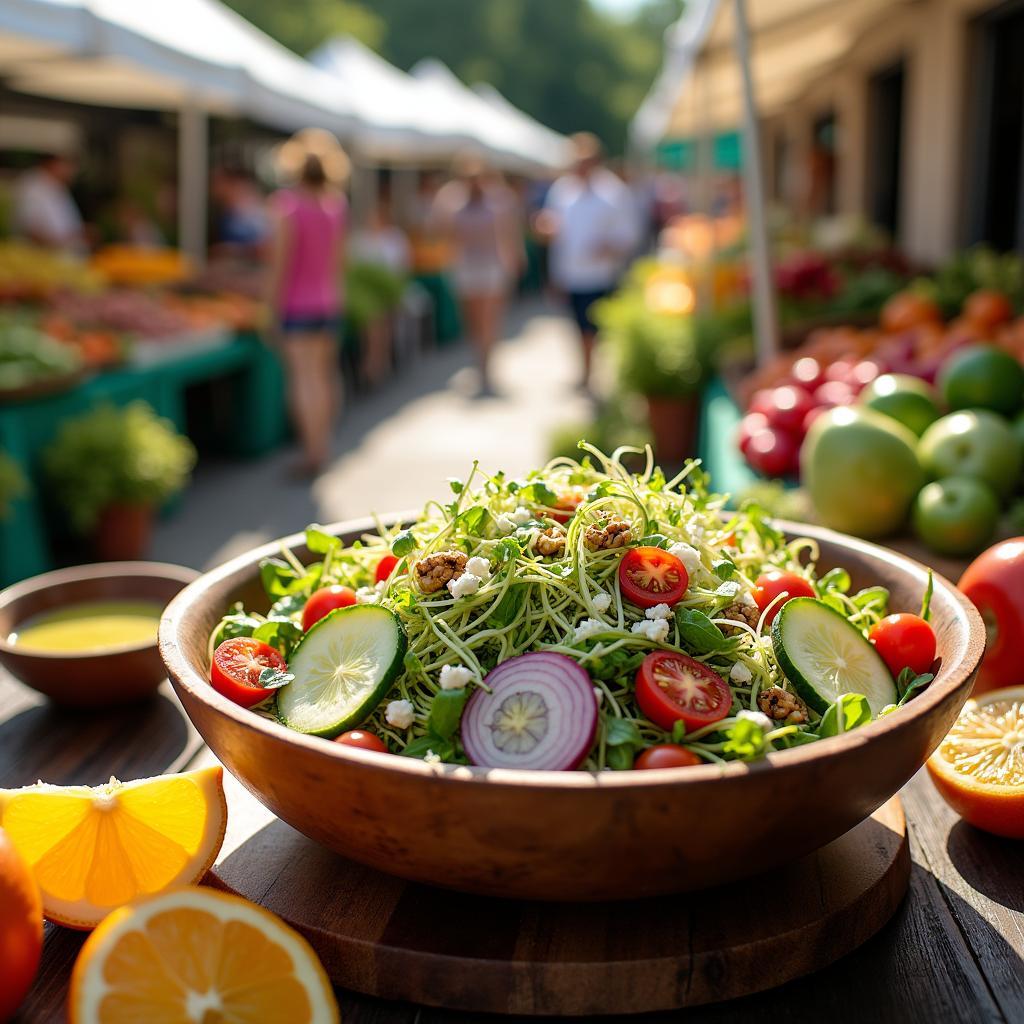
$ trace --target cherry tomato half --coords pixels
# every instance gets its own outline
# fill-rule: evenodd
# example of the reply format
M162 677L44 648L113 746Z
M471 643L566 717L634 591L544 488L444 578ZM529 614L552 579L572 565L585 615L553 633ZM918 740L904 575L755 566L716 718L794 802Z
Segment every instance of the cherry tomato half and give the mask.
M694 766L702 763L699 757L682 746L674 744L662 744L649 747L638 756L633 766L635 770L659 769Z
M342 733L335 738L335 742L346 745L383 753L388 753L387 747L383 740L373 733L363 730L351 730Z
M579 488L575 488L560 493L552 508L558 511L546 511L543 515L563 525L569 521L585 498L585 491Z
M679 601L685 594L689 584L689 577L685 567L679 558L663 549L655 547L637 547L629 550L621 560L618 572L621 592L628 602L643 608L650 608L662 603L672 605Z
M260 675L266 669L286 670L287 665L280 653L268 644L250 637L239 637L223 641L214 652L211 668L211 683L216 691L241 706L250 707L261 702L273 693L273 689L258 686Z
M333 585L316 590L308 600L303 610L302 617L302 623L303 629L307 630L315 623L336 609L353 605L357 602L355 591L349 587L341 585Z
M732 694L727 684L716 672L691 657L673 652L661 650L652 652L645 657L637 673L635 686L637 703L644 714L654 724L667 731L680 719L689 731L726 718L732 705Z
M383 555L376 568L375 575L376 582L382 582L388 579L399 562L399 558L392 554Z
M918 615L907 613L891 614L879 622L870 630L869 637L895 679L904 668L909 668L917 675L927 672L936 657L936 638L931 625Z
M796 573L777 570L770 570L757 578L753 592L753 597L762 614L781 593L787 595L772 607L765 619L765 627L771 624L783 604L796 597L817 597L812 584L804 577Z

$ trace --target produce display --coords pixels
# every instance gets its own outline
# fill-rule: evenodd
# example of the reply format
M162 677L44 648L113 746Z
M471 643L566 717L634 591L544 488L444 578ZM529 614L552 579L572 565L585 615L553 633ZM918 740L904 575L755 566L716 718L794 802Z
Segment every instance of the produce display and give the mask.
M192 263L182 252L169 248L136 246L119 244L106 246L95 253L90 262L91 267L111 284L135 287L146 287L179 283L188 279L192 272Z
M288 549L260 564L269 612L238 606L227 612L210 637L211 685L228 699L305 734L435 762L548 770L642 769L752 759L852 729L895 710L931 682L934 644L925 594L921 615L888 616L888 591L876 586L852 594L850 576L840 567L819 576L813 540L787 540L755 507L724 518L724 499L708 493L695 463L668 481L647 453L643 472L629 473L619 461L586 444L582 464L563 457L520 480L474 470L466 482L451 480L452 500L428 503L421 517L405 528L383 528L348 547L316 526L308 528L305 544L321 560L303 566Z
M74 348L62 344L40 330L29 319L9 314L0 313L0 399L8 392L18 392L24 389L58 382L72 378L82 368L82 358Z
M904 292L893 297L882 310L880 331L861 331L841 327L814 334L805 346L756 376L758 383L775 382L753 391L736 440L749 465L766 477L799 477L809 493L818 519L827 526L866 537L884 537L909 526L933 550L946 555L974 554L992 541L1002 514L1020 487L1024 465L1024 370L1018 338L1024 337L1024 318L1014 321L1011 300L1001 293L985 289L966 296L959 319L944 327L938 304L919 292ZM934 345L924 357L920 345Z
M18 241L0 240L0 302L5 303L42 301L57 291L94 292L102 289L105 284L103 276L80 259Z

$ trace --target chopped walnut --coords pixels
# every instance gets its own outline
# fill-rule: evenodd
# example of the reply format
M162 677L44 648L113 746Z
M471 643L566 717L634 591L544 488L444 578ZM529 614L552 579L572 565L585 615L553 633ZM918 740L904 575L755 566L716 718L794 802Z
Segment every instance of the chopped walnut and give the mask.
M758 693L757 703L761 711L775 721L784 721L791 724L802 724L808 721L808 714L806 706L796 695L778 686L773 686Z
M467 555L457 551L444 551L427 556L416 563L414 568L416 581L420 590L427 595L443 589L451 580L461 577L466 569Z
M585 534L585 545L592 551L613 549L626 546L632 540L631 524L627 521L612 515L605 514L599 521L587 527Z
M532 546L536 552L542 556L559 556L563 554L565 549L567 540L565 531L560 525L555 525L535 533L532 540Z
M736 601L726 607L720 617L744 623L756 631L761 612L756 605L740 601ZM723 626L722 630L725 635L734 635L742 631L735 627Z

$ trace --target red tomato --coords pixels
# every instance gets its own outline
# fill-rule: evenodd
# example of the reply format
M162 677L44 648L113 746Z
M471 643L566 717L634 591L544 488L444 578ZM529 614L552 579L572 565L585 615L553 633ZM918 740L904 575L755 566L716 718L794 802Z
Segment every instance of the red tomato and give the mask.
M869 638L888 667L894 678L898 677L904 668L909 668L917 675L927 672L935 659L936 639L932 626L918 615L906 613L889 615L870 629Z
M637 673L635 689L638 706L649 720L667 732L680 719L688 730L699 728L725 718L729 713L732 703L731 691L721 676L705 665L687 656L669 651L654 651L646 656Z
M980 289L968 296L963 307L963 317L980 328L983 333L993 331L1002 324L1008 322L1013 316L1012 305L1004 294L996 290Z
M737 429L736 442L741 453L746 457L752 438L758 433L770 427L767 416L762 413L754 412L744 416Z
M777 570L771 570L758 577L753 592L754 599L762 614L778 595L785 593L787 596L775 604L765 619L765 626L770 625L780 609L788 600L798 597L817 597L812 584L804 577L796 573Z
M355 605L357 601L355 592L352 588L341 585L333 585L316 590L308 600L303 610L302 617L302 623L303 629L307 630L315 623L336 609Z
M814 403L809 393L801 387L793 385L784 385L770 391L770 407L765 413L769 420L771 426L784 431L791 432L800 430L804 419Z
M351 730L342 733L335 738L335 742L345 745L378 752L387 753L387 747L383 740L375 734L362 730Z
M260 674L267 668L284 670L288 667L280 653L268 644L250 637L240 637L223 641L215 650L211 668L211 682L215 690L241 706L250 707L261 702L272 694L274 690L258 686Z
M550 511L542 514L538 512L539 516L543 515L564 525L569 521L585 498L585 492L578 487L559 494L553 508L560 511Z
M675 744L661 744L647 748L637 758L633 767L637 770L657 769L694 766L702 763L701 759L695 754L683 747Z
M748 461L755 470L768 477L780 477L790 475L797 471L800 445L796 437L788 432L769 427L755 434L749 441L745 454Z
M988 641L975 688L976 693L1019 684L1024 676L1019 641L1024 632L1024 537L1018 537L995 544L972 562L959 581L959 589L976 605L986 625Z
M825 380L824 371L818 360L809 356L799 358L794 364L791 373L793 381L811 393Z
M621 592L626 600L642 608L650 608L662 603L670 605L675 604L685 595L689 582L687 570L679 558L663 549L655 547L639 547L628 550L620 563L618 572Z
M399 562L399 558L392 554L383 555L376 568L375 577L376 582L382 582L388 579Z

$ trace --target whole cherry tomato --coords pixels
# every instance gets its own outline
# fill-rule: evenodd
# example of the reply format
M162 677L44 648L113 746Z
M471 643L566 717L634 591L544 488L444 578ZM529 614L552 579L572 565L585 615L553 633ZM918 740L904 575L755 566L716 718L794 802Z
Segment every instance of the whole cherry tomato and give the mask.
M387 747L383 740L375 734L364 730L350 730L339 734L334 741L340 744L383 753L388 753Z
M306 603L302 615L302 623L303 629L307 630L315 623L336 609L355 605L357 601L355 592L352 588L341 585L333 585L319 589L312 594Z
M660 744L649 747L638 756L633 767L637 770L644 770L694 766L702 763L701 759L696 755L682 746L675 744Z
M765 627L771 624L783 604L796 597L817 597L812 584L804 577L796 573L778 570L770 570L758 577L753 592L753 597L759 609L763 613L781 593L786 595L771 608L765 619Z
M904 668L910 668L917 676L927 672L935 660L936 648L936 637L930 624L918 615L906 613L888 615L869 631L869 638L888 667L894 678L898 677Z
M378 583L387 580L391 575L399 561L399 558L392 554L385 554L377 564L375 575L375 579Z

